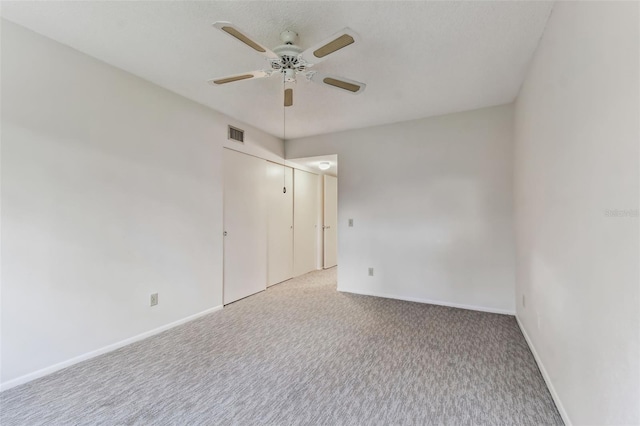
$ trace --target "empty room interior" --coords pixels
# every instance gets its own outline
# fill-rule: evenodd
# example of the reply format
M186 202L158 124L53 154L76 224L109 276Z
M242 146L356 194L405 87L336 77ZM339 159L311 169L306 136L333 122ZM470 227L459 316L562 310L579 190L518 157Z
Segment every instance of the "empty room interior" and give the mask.
M0 252L0 425L640 425L640 3L635 1L452 1L1 1L0 6L1 147Z

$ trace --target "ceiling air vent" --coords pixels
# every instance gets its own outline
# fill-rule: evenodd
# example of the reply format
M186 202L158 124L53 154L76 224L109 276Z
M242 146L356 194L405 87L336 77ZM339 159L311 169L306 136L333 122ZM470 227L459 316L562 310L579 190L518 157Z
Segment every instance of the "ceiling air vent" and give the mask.
M228 126L228 139L229 139L244 143L244 131L240 129L230 126Z

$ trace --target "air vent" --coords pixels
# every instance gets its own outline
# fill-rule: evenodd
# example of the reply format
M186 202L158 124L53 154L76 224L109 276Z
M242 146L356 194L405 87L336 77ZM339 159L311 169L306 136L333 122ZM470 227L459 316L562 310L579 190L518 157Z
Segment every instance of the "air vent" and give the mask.
M234 140L240 142L244 143L244 131L240 129L230 126L228 126L228 139Z

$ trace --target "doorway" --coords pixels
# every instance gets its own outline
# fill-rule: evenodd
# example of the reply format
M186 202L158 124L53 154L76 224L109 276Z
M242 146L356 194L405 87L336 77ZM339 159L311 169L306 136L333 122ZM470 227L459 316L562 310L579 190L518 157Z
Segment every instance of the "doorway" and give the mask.
M338 222L338 155L325 155L321 156L300 158L287 160L287 162L302 170L318 175L316 182L318 188L316 194L317 199L316 222L320 224L316 232L317 244L317 250L316 269L326 269L337 266L338 256L338 233L339 229ZM296 214L294 207L294 223Z

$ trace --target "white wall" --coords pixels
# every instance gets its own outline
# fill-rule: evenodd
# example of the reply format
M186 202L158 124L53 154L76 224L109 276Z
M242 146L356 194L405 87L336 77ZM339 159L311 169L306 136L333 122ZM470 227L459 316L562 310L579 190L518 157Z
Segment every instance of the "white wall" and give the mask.
M2 353L1 364L3 388L12 386L89 353L222 305L222 179L221 162L223 145L282 162L283 142L259 131L25 29L2 20L2 232ZM243 145L226 140L227 123L246 129L247 144ZM160 305L149 308L149 295L158 291ZM203 90L213 90L203 83Z
M338 220L338 289L345 291L461 306L508 313L514 313L514 253L512 206L512 106L501 106L438 117L287 141L286 158L293 158L338 154L340 164ZM348 218L354 218L354 228L347 228ZM374 277L368 277L368 267L374 267Z
M640 369L639 335L640 325L638 224L639 192L639 61L638 2L559 2L555 6L516 104L515 193L517 232L517 315L532 344L565 419L574 424L640 424ZM607 210L628 210L632 216L620 217L608 216Z

